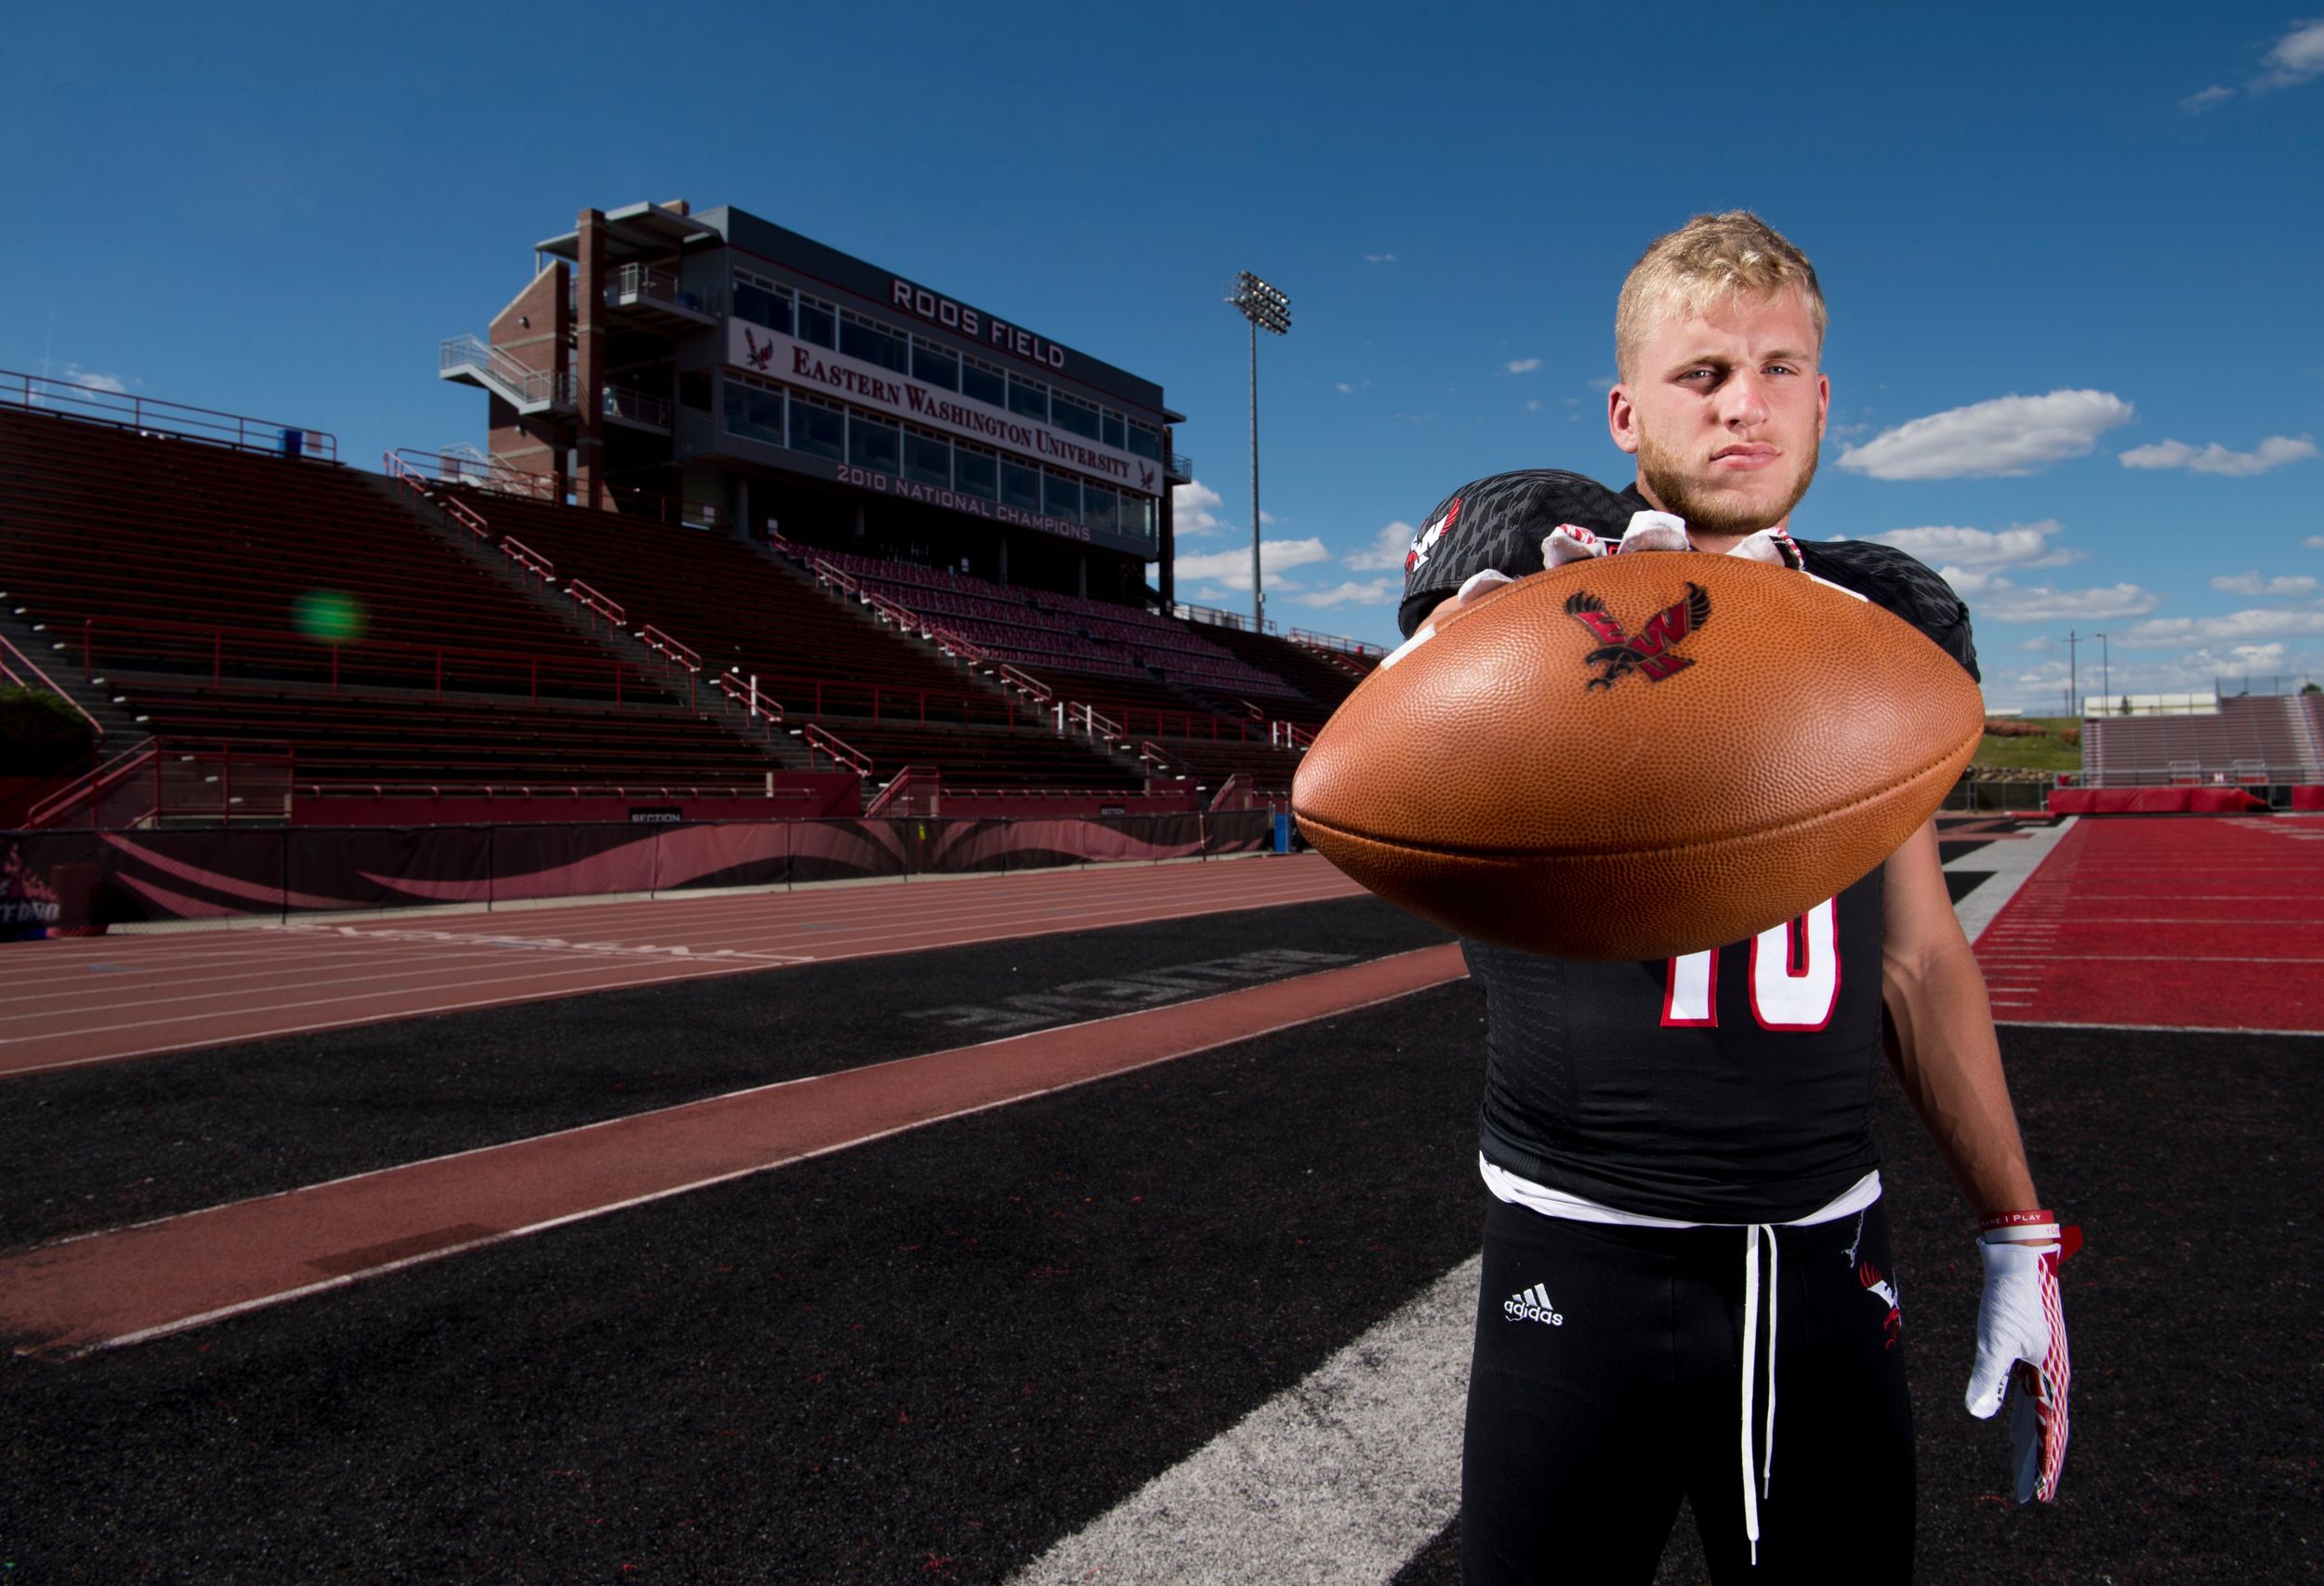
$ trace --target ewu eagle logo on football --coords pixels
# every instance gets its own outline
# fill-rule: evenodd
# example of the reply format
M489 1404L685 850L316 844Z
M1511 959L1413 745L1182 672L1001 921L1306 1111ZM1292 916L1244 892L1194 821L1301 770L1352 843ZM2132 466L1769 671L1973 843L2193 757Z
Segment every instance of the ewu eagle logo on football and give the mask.
M1617 680L1633 671L1643 672L1650 681L1659 681L1694 664L1693 658L1676 654L1675 645L1707 623L1711 609L1708 591L1690 580L1685 595L1653 616L1640 634L1631 637L1598 597L1582 590L1568 598L1565 609L1603 642L1584 657L1585 665L1604 665L1607 670L1587 681L1587 689L1609 689Z

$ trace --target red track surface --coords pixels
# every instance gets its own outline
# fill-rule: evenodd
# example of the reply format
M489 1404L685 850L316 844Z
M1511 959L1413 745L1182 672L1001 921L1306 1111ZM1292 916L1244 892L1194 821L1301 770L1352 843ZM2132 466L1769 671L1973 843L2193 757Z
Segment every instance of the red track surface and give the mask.
M1466 974L1459 949L1450 944L1185 1003L754 1090L242 1202L39 1249L0 1262L0 1329L24 1348L66 1355L164 1334L429 1260L800 1160L966 1113L997 1106L1399 997Z
M2324 1033L2324 817L2083 819L1978 939L1977 951L1991 989L1996 1019L2014 1023Z
M0 952L0 1077L166 1051L608 989L1353 895L1361 891L1315 855L1062 871L446 916L20 944Z

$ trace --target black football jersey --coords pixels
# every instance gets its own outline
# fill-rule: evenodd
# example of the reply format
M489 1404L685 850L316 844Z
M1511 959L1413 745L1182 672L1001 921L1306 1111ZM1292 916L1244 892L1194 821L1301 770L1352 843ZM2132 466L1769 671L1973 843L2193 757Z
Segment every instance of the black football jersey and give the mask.
M1468 941L1463 953L1487 1000L1487 1073L1478 1133L1486 1159L1520 1177L1627 1211L1701 1223L1782 1222L1813 1212L1878 1165L1870 1121L1882 1051L1882 871L1876 869L1825 905L1755 939L1676 959L1629 964L1560 960ZM1520 577L1542 571L1539 539L1564 521L1617 539L1644 499L1556 470L1525 470L1465 485L1433 514L1407 557L1405 630L1486 566ZM1901 615L1977 676L1968 612L1945 580L1906 553L1870 541L1798 542L1807 569Z

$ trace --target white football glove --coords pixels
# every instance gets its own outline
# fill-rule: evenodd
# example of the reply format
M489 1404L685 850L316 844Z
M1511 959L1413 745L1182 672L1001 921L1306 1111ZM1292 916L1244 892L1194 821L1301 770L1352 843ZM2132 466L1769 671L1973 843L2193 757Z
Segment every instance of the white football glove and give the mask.
M1979 1237L1984 1276L1976 1353L1964 1399L1970 1414L1990 1420L2008 1401L2014 1501L2054 1501L2068 1439L2068 1396L2072 1376L2057 1275L2058 1264L2080 1246L2080 1228L2049 1222L1989 1229Z

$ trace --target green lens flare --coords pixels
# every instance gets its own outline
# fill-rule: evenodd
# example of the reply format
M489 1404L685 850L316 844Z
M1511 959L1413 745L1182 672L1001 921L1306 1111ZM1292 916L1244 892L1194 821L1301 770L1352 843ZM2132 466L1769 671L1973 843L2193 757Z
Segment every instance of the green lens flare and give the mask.
M343 591L320 589L300 594L293 602L293 616L298 631L313 641L329 643L352 643L362 639L367 624L363 608L359 599Z

